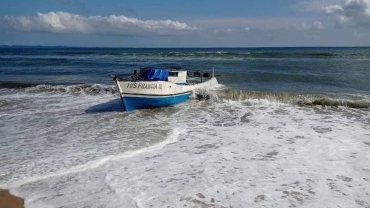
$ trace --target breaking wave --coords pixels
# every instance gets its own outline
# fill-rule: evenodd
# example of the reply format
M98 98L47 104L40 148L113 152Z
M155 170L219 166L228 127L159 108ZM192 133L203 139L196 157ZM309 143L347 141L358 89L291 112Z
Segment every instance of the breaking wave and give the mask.
M312 106L335 107L344 107L360 109L370 109L370 104L369 100L361 97L351 96L341 97L333 95L324 95L300 94L288 93L266 92L247 91L231 89L224 89L213 92L208 90L204 90L198 91L195 97L199 99L207 99L218 102L227 101L239 101L245 103L249 105L264 104L278 103L295 105L302 106Z
M22 91L29 93L65 93L75 95L89 95L110 94L115 94L118 92L115 86L113 85L91 84L64 85L56 85L38 84L22 82L0 81L0 89L10 89Z
M359 109L370 109L370 103L369 99L359 96L353 96L349 95L345 96L331 95L307 94L301 94L282 92L267 92L249 91L225 88L217 90L207 90L201 89L196 91L192 97L193 99L204 100L210 100L215 102L232 101L238 101L250 105L268 105L274 103L288 104L302 106L311 106L340 107L340 106ZM0 82L0 89L3 88L13 89L23 91L29 93L42 93L57 94L59 93L75 95L104 95L109 94L118 96L118 91L115 85L89 84L67 85L50 85L42 84L38 85L30 83L14 82Z
M38 85L34 87L26 88L25 91L31 93L66 93L78 95L82 94L85 95L90 95L111 94L115 94L118 92L115 86L96 84L82 84L80 85L67 85L69 86L61 85L54 86L50 85Z

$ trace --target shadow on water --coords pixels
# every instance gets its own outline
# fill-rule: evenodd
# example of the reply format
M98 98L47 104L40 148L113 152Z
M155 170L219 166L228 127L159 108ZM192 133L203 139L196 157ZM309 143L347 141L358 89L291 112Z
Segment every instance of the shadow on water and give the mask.
M85 110L86 113L94 113L111 112L121 112L123 111L122 106L122 104L119 98L117 99L111 100L107 102L99 104L92 106Z

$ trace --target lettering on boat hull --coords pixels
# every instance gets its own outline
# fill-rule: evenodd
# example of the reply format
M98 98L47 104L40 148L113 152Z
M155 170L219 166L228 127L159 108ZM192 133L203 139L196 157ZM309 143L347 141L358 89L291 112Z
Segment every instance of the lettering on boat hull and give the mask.
M161 89L163 88L162 84L152 83L146 83L130 82L132 83L127 83L127 88L138 89Z

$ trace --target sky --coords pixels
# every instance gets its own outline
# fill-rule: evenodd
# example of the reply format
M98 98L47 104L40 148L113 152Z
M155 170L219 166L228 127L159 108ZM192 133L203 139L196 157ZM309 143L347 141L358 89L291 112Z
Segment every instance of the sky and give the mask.
M155 0L150 1L138 0L133 1L121 0L0 0L0 45L30 45L53 46L121 47L291 47L314 46L370 46L370 0L189 0L185 1Z

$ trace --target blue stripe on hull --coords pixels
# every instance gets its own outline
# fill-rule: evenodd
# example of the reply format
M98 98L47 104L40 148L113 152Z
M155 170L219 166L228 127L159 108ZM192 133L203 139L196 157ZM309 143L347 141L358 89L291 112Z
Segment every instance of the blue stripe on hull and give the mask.
M122 98L123 103L125 108L125 111L129 111L137 109L145 108L149 108L162 107L174 105L188 100L191 93L189 91L189 93L178 95L166 97L161 96L155 97L156 96L144 97L135 97L127 95L123 95Z

